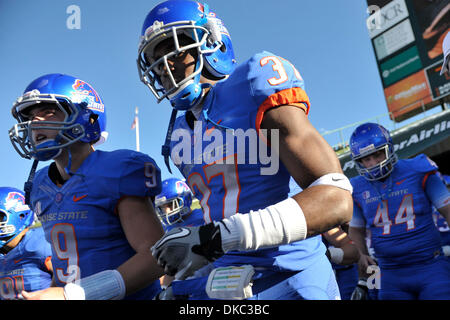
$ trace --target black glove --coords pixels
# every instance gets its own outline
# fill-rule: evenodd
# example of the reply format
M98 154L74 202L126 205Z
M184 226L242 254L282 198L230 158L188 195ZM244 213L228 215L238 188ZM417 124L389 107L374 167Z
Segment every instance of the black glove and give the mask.
M351 296L350 300L369 300L368 290L367 283L366 279L360 278L362 279L359 279L358 283L353 292Z

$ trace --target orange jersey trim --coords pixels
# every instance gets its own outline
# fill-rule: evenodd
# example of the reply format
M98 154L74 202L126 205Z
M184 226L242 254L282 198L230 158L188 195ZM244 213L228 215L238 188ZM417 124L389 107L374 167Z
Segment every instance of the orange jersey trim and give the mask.
M53 257L49 256L45 259L45 260L44 264L48 271L52 271L52 267L51 258Z
M426 173L422 181L422 188L425 189L425 185L427 180L429 176L436 173L438 171L433 171Z
M271 95L259 106L256 117L255 124L255 129L259 132L260 128L265 112L270 109L276 107L284 105L292 105L300 108L304 110L307 116L309 112L310 106L309 98L306 93L303 89L298 87L282 90Z

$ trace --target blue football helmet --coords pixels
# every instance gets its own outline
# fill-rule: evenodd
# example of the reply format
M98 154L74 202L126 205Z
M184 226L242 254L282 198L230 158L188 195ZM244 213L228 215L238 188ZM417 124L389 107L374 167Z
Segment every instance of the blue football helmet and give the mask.
M350 143L351 155L359 174L368 180L371 181L382 179L388 176L394 168L394 166L398 159L394 149L392 139L388 131L381 125L374 123L366 123L357 127L352 134L350 138ZM385 150L386 159L370 168L365 168L361 162L361 159L380 150Z
M188 0L169 0L159 4L149 12L143 24L139 46L137 63L141 81L148 86L157 99L158 103L167 97L176 110L187 110L195 106L202 94L202 90L207 84L200 84L200 77L205 68L210 74L219 80L224 78L234 70L236 62L230 36L223 22L218 18L214 12L209 11L208 5ZM197 53L195 70L192 74L180 80L176 80L168 64L168 59L184 51L193 49ZM173 39L175 49L154 61L154 53L156 46L165 39ZM159 75L164 71L168 73L172 86L169 90L164 89ZM180 35L186 35L191 41L187 43L180 42Z
M163 225L171 225L183 221L183 217L191 212L192 198L192 192L186 182L177 178L170 178L162 181L162 192L155 198L155 205L157 213Z
M106 126L106 116L103 101L91 85L80 79L65 74L47 74L36 79L28 85L23 94L15 102L12 108L12 114L18 123L9 130L9 137L16 151L23 157L29 159L33 158L40 161L46 161L54 158L60 154L61 150L78 141L92 143L97 145L105 141L107 137ZM42 103L52 104L66 115L63 121L30 121L28 114L32 108ZM39 129L56 130L59 134L53 139L46 139L42 141L34 141L31 131Z
M11 187L0 187L0 249L7 244L16 236L26 228L30 226L34 221L34 214L26 204L24 195L22 191Z

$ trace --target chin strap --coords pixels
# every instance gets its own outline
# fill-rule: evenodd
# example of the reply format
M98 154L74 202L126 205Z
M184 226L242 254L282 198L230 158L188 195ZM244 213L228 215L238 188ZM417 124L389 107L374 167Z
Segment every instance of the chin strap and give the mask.
M30 196L32 188L32 182L34 178L36 170L39 160L35 159L32 165L28 179L25 183L24 185L25 199L25 204L30 206Z
M69 148L67 148L68 154L68 162L67 166L64 169L67 175L72 176L74 175L74 173L70 171L71 166L72 162L72 157L71 152Z
M173 108L168 128L166 135L165 142L162 148L161 154L163 155L165 163L167 167L169 172L172 174L169 161L170 153L170 142L174 124L178 110L174 108Z

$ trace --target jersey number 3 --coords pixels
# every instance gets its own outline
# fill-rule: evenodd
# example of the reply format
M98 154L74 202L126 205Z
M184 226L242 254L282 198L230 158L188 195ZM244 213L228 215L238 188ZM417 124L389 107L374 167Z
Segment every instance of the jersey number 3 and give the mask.
M283 83L287 81L288 79L288 75L284 66L281 60L282 60L289 64L292 68L296 77L299 81L303 81L303 80L298 70L288 61L284 59L278 57L272 56L265 56L267 57L263 57L260 61L260 66L264 66L270 62L272 62L272 68L276 73L277 71L277 75L276 77L272 77L267 80L270 85L275 86Z

